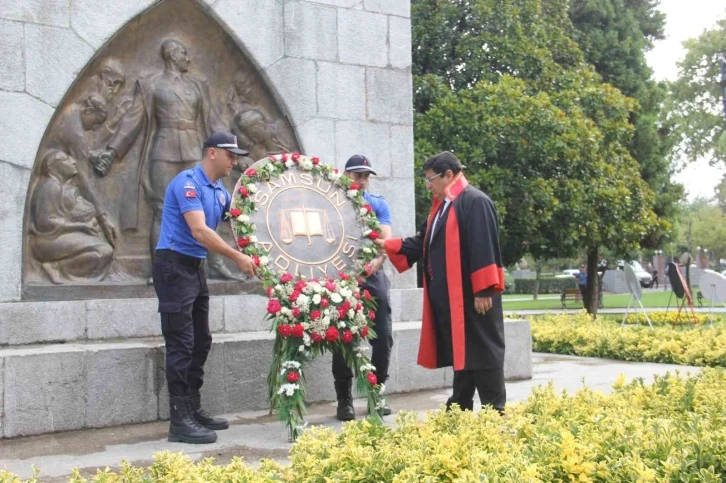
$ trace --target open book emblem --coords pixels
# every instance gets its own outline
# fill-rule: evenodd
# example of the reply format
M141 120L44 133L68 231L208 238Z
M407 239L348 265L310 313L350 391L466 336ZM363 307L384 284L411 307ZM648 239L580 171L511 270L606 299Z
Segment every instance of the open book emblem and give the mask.
M298 236L307 237L307 246L312 245L312 237L320 236L329 244L335 243L336 238L331 226L327 211L319 209L306 209L304 206L297 209L284 209L280 210L280 238L284 244L289 245L293 243L294 237Z

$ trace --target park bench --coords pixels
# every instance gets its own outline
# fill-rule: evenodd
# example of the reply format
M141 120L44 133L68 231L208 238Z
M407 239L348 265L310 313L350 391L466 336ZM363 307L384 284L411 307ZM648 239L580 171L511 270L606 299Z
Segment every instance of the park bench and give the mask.
M562 308L565 309L567 308L566 304L568 300L572 300L578 302L582 306L582 297L579 289L564 289L561 293L561 300Z

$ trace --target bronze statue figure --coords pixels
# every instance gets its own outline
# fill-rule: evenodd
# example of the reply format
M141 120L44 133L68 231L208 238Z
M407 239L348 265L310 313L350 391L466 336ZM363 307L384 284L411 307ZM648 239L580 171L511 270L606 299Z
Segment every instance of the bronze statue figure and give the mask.
M56 284L81 280L101 280L106 276L113 254L116 237L115 227L111 224L100 206L94 203L93 196L79 175L75 159L57 149L50 149L43 158L41 167L42 177L34 191L31 205L30 246L36 259L52 282Z

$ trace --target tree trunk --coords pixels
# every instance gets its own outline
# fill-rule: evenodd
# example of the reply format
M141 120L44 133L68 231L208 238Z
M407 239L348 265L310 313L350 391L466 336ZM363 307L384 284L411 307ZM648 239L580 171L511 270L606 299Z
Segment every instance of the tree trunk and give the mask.
M587 312L593 315L597 315L599 296L599 281L597 269L598 263L598 248L594 248L589 251L587 255L587 297L586 306Z
M542 268L542 263L538 262L540 261L535 261L536 276L535 281L534 287L533 300L537 300L540 281L540 277Z

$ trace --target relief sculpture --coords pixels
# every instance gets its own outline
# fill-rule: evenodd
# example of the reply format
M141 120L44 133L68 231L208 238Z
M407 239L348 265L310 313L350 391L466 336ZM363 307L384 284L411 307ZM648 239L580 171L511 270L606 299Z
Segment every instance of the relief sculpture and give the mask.
M267 155L299 150L291 125L251 62L219 23L208 15L200 0L163 0L123 27L83 70L56 110L38 150L26 207L24 265L24 298L54 298L51 286L62 290L62 298L94 297L94 287L139 287L138 292L126 291L124 296L143 295L151 270L151 256L158 240L164 195L169 181L181 171L195 166L202 158L201 143L213 130L226 129L236 133L240 145L250 150L250 157L240 159L238 167L226 181L230 192L243 169ZM223 289L224 281L244 280L244 276L220 257L209 254L209 276L220 281L220 293L239 293L240 288ZM228 224L220 224L219 234L232 243Z

